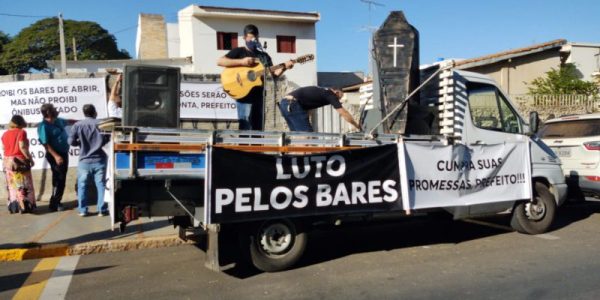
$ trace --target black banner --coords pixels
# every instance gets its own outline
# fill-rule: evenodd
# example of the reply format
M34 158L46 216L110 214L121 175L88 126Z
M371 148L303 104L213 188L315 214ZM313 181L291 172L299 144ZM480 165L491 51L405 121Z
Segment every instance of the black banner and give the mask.
M231 150L215 147L209 151L206 185L207 223L225 223L260 219L338 213L402 210L398 153L396 144L376 147L308 155L268 155Z

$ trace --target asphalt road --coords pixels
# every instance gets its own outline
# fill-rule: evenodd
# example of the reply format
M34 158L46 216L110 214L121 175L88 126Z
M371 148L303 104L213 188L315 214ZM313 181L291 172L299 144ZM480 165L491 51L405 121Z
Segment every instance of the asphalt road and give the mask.
M46 292L51 286L58 296L64 290L67 299L326 299L600 299L600 201L561 207L554 231L543 235L529 236L507 231L507 219L485 220L490 223L454 222L423 218L392 224L380 224L366 227L348 227L333 231L320 231L311 235L306 255L297 268L280 273L261 273L248 268L237 268L226 273L212 272L204 267L205 254L196 246L188 246L74 257L72 277L69 272L59 273L57 280L47 282ZM43 259L0 264L0 299L9 299L16 295L23 297L37 286L30 278L33 270L43 275Z

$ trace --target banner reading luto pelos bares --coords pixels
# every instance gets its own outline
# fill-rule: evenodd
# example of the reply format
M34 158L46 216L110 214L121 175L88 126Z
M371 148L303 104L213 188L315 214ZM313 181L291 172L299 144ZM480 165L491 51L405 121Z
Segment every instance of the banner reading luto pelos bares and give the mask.
M294 156L288 155L278 156L244 152L214 147L209 151L205 198L207 223L219 223L245 221L255 219L274 218L331 213L402 210L400 198L400 176L398 158L398 149L396 144L376 147L319 154Z
M88 104L93 104L97 110L98 118L103 118L107 117L106 102L107 104L105 78L79 78L77 79L58 79L8 82L0 83L0 124L7 124L13 115L22 115L27 122L40 122L42 118L40 112L40 108L42 104L49 103L53 104L58 110L62 118L79 120L84 118L82 110L83 105Z

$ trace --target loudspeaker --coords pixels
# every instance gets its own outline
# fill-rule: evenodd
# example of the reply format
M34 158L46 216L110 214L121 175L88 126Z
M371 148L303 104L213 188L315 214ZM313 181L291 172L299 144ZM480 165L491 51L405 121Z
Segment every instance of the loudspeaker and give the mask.
M171 67L136 65L127 65L124 67L123 84L123 126L130 126L155 127L162 128L178 128L180 124L180 69Z

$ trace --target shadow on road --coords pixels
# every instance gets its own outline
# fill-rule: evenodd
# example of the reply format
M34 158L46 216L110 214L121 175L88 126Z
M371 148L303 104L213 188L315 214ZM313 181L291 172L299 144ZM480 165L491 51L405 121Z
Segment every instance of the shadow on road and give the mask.
M510 228L510 216L503 216L481 219L485 222L474 223L450 220L449 218L436 216L437 217L424 217L410 218L393 221L372 223L358 223L327 230L318 230L310 233L307 248L302 258L295 268L299 268L334 260L350 255L368 252L385 251L414 247L444 244L458 244L464 242L512 232ZM565 205L558 210L553 230L557 230L574 223L584 220L592 215L600 212L600 202L593 202L589 201ZM229 275L241 279L251 277L261 273L246 262L237 264L235 268L225 271Z
M555 221L554 220L553 230L557 230L565 227L588 218L594 214L600 213L600 201L580 201L578 202L568 202L564 205L559 208Z
M51 274L55 270L50 270L48 271L38 271L30 273L21 273L8 275L4 276L0 276L0 292L18 289L27 286L23 285L29 276L34 276L44 278L49 278ZM102 267L98 267L79 269L75 270L74 275L91 273L115 267L113 266L104 266ZM39 282L33 282L33 284L37 284ZM40 274L42 273L51 273L49 274ZM66 272L65 275L69 273L70 272ZM63 274L58 276L64 276Z

